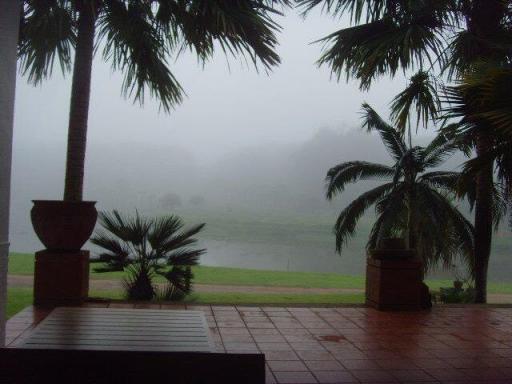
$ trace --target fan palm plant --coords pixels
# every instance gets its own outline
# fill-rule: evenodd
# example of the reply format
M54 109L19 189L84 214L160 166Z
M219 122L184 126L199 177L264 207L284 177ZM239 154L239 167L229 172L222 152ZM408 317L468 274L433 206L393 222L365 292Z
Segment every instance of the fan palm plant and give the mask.
M191 281L193 277L191 267L198 264L199 258L206 250L191 248L198 241L193 237L202 230L205 224L196 225L185 230L183 221L178 217L173 215L159 218L148 219L141 216L137 213L134 217L125 217L115 210L111 213L101 212L99 216L99 221L103 228L96 231L95 235L91 238L91 242L104 250L94 261L103 265L94 269L98 272L124 271L127 275L124 282L127 299L136 300L150 300L158 296L158 290L153 281L155 276L162 276L166 279L167 283L162 295L165 299L172 300L181 299L192 290Z
M298 5L303 7L305 15L316 7L322 7L327 12L337 16L349 15L353 23L351 27L341 29L319 40L325 44L324 52L318 61L319 65L327 65L338 79L343 75L360 80L361 89L368 89L377 78L384 75L395 76L399 71L406 72L418 68L423 71L431 71L437 69L437 73L446 75L449 80L462 78L483 60L496 67L512 61L512 6L510 0L401 0L393 1L371 0L297 0ZM475 209L475 302L486 302L487 269L493 232L492 202L493 180L493 162L488 162L476 172L474 181L477 186ZM493 146L485 125L475 124L473 144L478 158L487 158Z
M426 270L440 263L447 267L451 266L457 257L471 267L473 258L473 226L459 211L453 201L460 173L436 170L458 147L443 134L438 135L427 147L411 146L406 143L398 130L387 123L369 105L363 104L363 126L368 132L377 131L394 162L392 166L361 161L352 161L339 164L329 170L326 177L327 187L327 198L331 200L343 192L349 183L372 179L388 181L362 194L341 211L334 228L336 236L336 250L341 253L343 247L351 236L355 233L357 222L370 206L375 206L377 217L372 229L367 245L368 249L378 248L381 239L389 237L406 237L409 249L415 249L423 261Z
M48 1L24 0L23 5L18 52L22 72L28 75L29 81L36 84L51 75L56 59L64 73L72 71L71 99L70 103L64 201L82 201L83 184L92 66L94 54L101 50L103 59L111 62L112 68L125 74L122 86L123 93L142 103L147 93L159 99L163 110L168 111L181 102L184 94L182 87L169 68L168 61L174 55L189 49L203 62L209 59L217 46L228 54L248 56L255 65L261 64L268 70L279 63L279 57L275 51L277 43L275 32L280 28L270 17L279 13L276 7L287 0L257 0L217 1L187 0L172 1L162 0L135 1L127 0L52 0Z

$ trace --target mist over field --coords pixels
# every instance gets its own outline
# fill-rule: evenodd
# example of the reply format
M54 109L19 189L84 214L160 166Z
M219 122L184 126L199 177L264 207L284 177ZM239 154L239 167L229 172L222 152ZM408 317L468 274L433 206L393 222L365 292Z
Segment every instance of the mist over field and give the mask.
M373 216L372 210L362 219L357 234L340 256L335 254L332 227L339 211L359 193L371 187L372 183L362 182L348 189L342 197L330 203L324 198L324 177L330 167L347 160L391 161L378 137L363 133L359 127L361 102L367 101L386 117L390 100L405 86L405 76L381 80L368 92L361 92L355 82L334 81L326 68L315 66L321 46L310 43L341 27L346 22L313 13L305 20L294 11L277 21L284 27L279 36L282 64L269 75L218 54L203 68L191 54L171 60L173 72L181 82L188 95L183 104L167 115L161 112L157 102L147 97L143 109L120 96L122 77L97 57L94 62L85 176L85 199L98 201L98 208L104 210L118 209L128 213L139 212L146 215L179 214L190 224L207 222L206 230L199 235L208 252L202 259L202 264L264 269L336 272L361 276L364 271L366 240ZM32 199L62 199L70 81L55 69L53 78L37 88L30 85L19 75L17 86L13 157L11 222L11 251L32 252L42 247L33 233L29 217ZM490 280L512 281L512 233L504 226L494 238L490 267ZM463 160L459 154L445 164L444 169L455 169ZM417 144L426 143L435 131L419 132Z
M97 200L99 209L108 210L115 209L129 213L139 212L148 215L179 214L189 223L207 222L206 230L201 234L202 244L208 251L201 261L206 265L225 266L262 269L336 272L353 275L364 274L365 243L373 217L372 209L362 220L357 234L340 256L334 253L334 236L331 229L338 211L359 194L375 184L371 182L362 182L350 187L341 197L332 202L325 201L323 179L328 168L342 161L362 159L367 161L390 162L389 158L377 135L368 135L357 129L347 130L323 127L305 142L290 144L250 146L228 153L209 163L200 163L193 153L184 148L161 145L102 145L90 151L87 164L86 197L91 200ZM62 186L63 160L58 147L41 149L29 146L16 148L12 209L11 250L23 252L33 252L41 247L32 230L29 218L30 200L36 198L59 198ZM512 240L512 235L504 225L495 238L491 266L491 279L498 281L510 281L509 273L512 269L512 261L509 256ZM446 163L445 169L457 169L463 159L459 154Z

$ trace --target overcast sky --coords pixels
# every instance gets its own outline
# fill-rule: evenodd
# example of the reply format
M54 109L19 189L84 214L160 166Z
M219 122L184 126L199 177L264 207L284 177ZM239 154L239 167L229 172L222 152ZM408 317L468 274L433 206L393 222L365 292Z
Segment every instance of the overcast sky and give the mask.
M364 101L368 101L384 114L390 99L406 84L402 76L394 80L382 79L368 92L361 92L355 82L337 81L331 78L328 68L318 68L315 63L321 52L321 45L312 42L348 24L319 13L312 14L305 20L295 11L290 11L278 20L284 29L279 36L280 45L278 49L283 63L268 75L258 72L235 59L230 59L230 70L224 55L219 53L203 68L192 55L182 55L172 66L172 70L187 92L184 102L169 114L159 112L158 101L147 99L143 107L121 97L121 74L111 72L110 64L104 63L99 55L94 61L89 124L88 149L107 143L125 143L142 142L146 144L164 146L180 146L192 152L200 162L210 161L226 153L243 147L271 143L285 143L305 140L321 127L351 128L358 125L360 105ZM65 142L69 104L70 76L63 78L58 67L52 79L39 87L30 86L23 77L18 78L15 123L15 151L23 148L24 144L37 143L42 150ZM58 145L59 150L64 154L65 145Z

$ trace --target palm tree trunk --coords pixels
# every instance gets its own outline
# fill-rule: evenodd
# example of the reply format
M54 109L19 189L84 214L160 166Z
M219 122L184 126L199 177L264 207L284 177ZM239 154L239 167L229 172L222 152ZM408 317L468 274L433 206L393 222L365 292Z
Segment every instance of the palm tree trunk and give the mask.
M493 181L493 164L491 163L479 172L476 181L477 185L475 209L475 279L475 303L486 303L487 297L487 274L491 248L493 229L492 201ZM477 138L477 143L476 150L477 156L481 156L489 150L491 144L489 139L485 134L480 134Z
M83 193L83 184L87 131L92 65L94 47L94 43L96 12L95 6L90 2L84 2L81 8L78 23L78 31L74 62L69 119L64 198L65 201L82 201Z
M417 228L416 228L415 205L415 201L416 197L415 190L413 184L413 177L409 176L407 198L407 207L408 211L407 216L407 248L416 250L416 234Z
M492 195L493 183L493 164L489 164L486 168L481 170L476 178L477 189L475 207L475 236L474 240L475 254L475 303L485 303L487 299L487 276L491 247L493 231ZM467 19L469 31L475 36L484 40L492 41L494 35L500 31L500 22L506 10L506 2L499 0L474 0ZM479 133L476 138L476 151L477 157L484 155L490 148L492 143L489 137L485 134L487 127L478 127ZM496 57L496 52L483 45L475 54L474 60L477 62L483 59L487 61L497 60L498 62L502 60L501 53Z

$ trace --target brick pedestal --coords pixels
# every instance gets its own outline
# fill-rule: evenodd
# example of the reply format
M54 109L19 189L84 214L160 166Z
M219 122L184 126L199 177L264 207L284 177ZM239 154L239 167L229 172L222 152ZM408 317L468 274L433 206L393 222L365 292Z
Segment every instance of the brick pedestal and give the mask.
M47 306L54 306L77 305L82 303L87 299L89 284L89 251L58 251L42 250L35 253L34 301L34 305Z
M423 275L421 261L413 258L393 260L368 257L367 261L366 284L366 304L380 310L417 310L425 308L425 294L422 281Z

